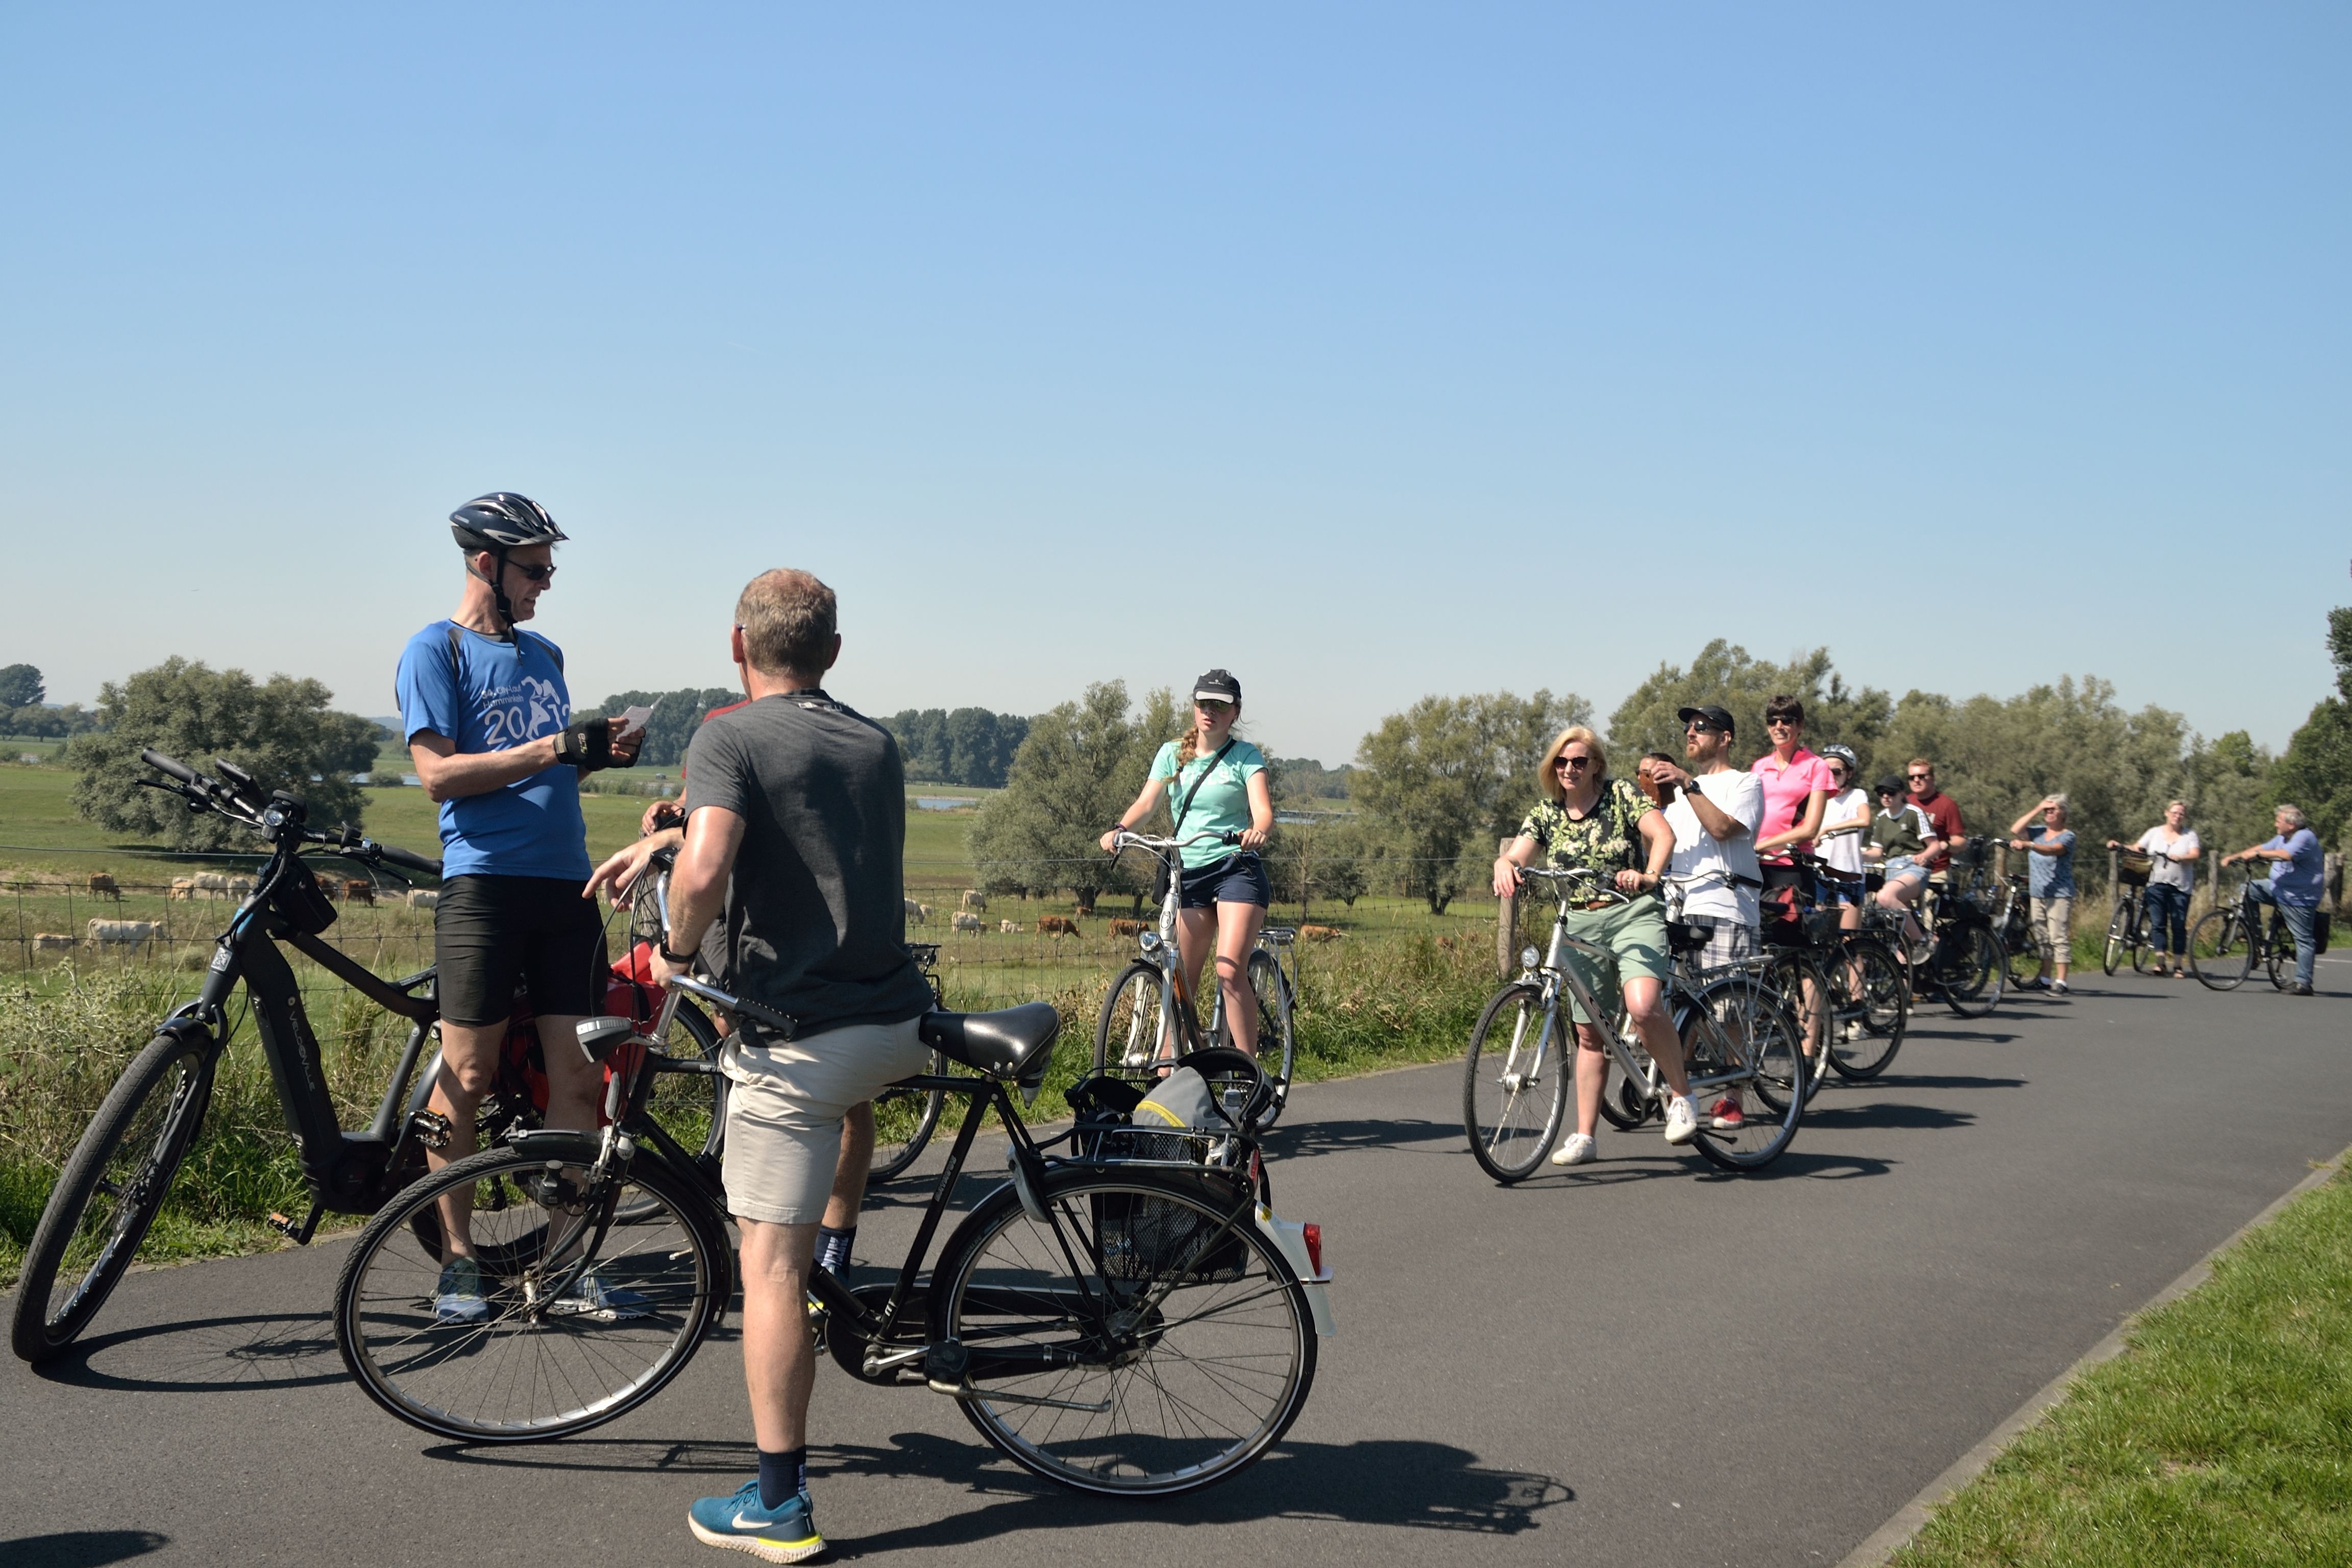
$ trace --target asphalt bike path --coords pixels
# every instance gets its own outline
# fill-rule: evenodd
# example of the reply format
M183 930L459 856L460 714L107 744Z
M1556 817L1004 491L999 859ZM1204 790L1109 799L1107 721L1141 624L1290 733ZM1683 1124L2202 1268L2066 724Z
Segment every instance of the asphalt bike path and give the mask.
M1340 1335L1324 1342L1313 1396L1284 1445L1234 1481L1185 1500L1127 1505L1069 1495L1000 1460L942 1396L861 1386L824 1363L815 1397L813 1483L836 1559L1003 1564L1277 1561L1346 1568L1407 1551L1491 1563L1834 1564L2051 1378L2347 1140L2352 1121L2352 966L2324 964L2318 999L2095 973L2066 1000L2024 997L1974 1023L1924 1008L1891 1072L1874 1084L1826 1088L1784 1159L1762 1177L1727 1177L1643 1131L1601 1131L1601 1162L1499 1190L1470 1161L1460 1129L1458 1062L1303 1088L1273 1144L1277 1209L1325 1226ZM684 1529L691 1499L732 1489L753 1467L732 1317L672 1388L622 1422L559 1445L491 1448L443 1445L383 1415L343 1378L326 1315L342 1241L299 1251L138 1273L125 1281L83 1348L42 1377L9 1359L0 1375L11 1452L0 1510L0 1563L717 1563ZM897 1262L920 1198L900 1183L875 1200L860 1236L860 1263Z

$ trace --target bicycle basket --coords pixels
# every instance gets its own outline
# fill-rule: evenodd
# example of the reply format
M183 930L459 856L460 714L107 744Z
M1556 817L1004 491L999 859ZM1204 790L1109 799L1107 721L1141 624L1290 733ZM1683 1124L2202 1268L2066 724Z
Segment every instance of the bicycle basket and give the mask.
M2153 862L2152 857L2141 850L2126 849L2118 853L2116 880L2118 887L2137 888L2146 886L2149 879Z
M1240 1280L1246 1272L1249 1253L1237 1229L1252 1221L1245 1212L1216 1240L1223 1222L1194 1207L1140 1194L1105 1193L1092 1197L1104 1275L1108 1279L1140 1281L1175 1279L1191 1285Z
M1821 906L1805 910L1801 921L1805 941L1814 945L1824 945L1836 940L1841 929L1841 910L1834 906Z

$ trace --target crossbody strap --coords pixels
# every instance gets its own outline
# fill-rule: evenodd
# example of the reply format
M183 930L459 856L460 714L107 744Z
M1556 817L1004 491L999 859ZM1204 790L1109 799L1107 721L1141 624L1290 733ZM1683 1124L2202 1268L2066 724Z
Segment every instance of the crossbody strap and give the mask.
M1231 739L1211 758L1207 766L1202 769L1188 790L1175 814L1171 837L1181 837L1182 823L1200 789L1209 775L1233 748L1236 742Z

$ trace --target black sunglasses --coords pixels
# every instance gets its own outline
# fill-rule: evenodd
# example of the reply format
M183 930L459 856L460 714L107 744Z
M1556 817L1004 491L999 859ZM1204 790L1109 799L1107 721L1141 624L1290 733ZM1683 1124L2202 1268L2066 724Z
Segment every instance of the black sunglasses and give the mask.
M537 565L528 564L509 561L505 563L511 570L525 576L527 580L534 584L543 584L549 581L558 569L554 564Z

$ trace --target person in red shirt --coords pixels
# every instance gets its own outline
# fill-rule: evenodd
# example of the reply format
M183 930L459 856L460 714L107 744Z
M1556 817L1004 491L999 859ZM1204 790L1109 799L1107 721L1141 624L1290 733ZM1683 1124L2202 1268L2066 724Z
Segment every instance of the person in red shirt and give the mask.
M1910 803L1917 805L1927 817L1940 843L1923 859L1934 875L1942 875L1951 848L1966 836L1962 816L1956 804L1937 788L1933 761L1916 756L1907 763L1906 775Z

